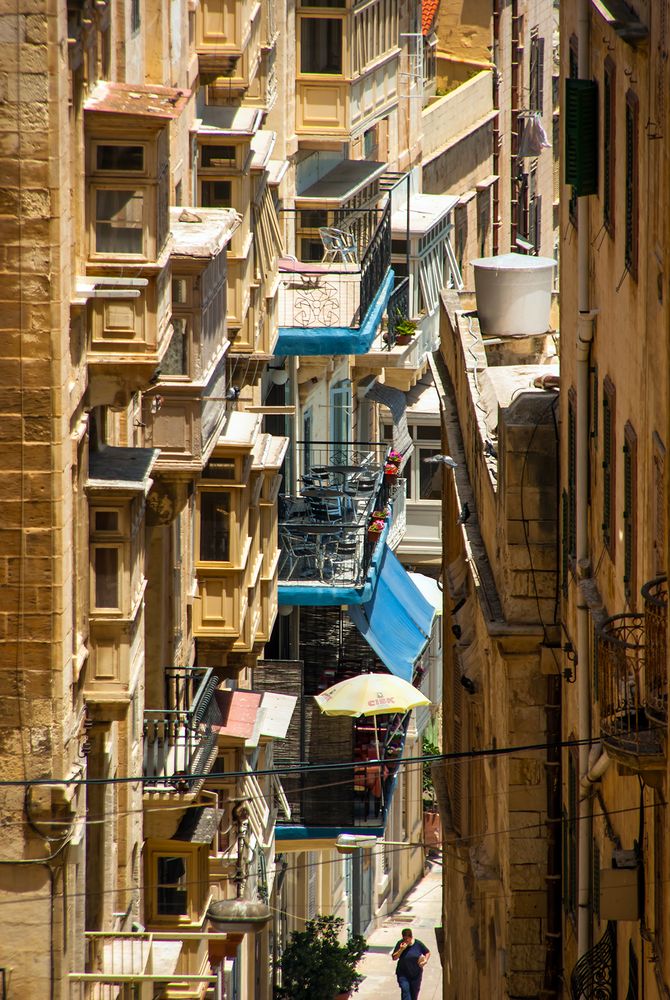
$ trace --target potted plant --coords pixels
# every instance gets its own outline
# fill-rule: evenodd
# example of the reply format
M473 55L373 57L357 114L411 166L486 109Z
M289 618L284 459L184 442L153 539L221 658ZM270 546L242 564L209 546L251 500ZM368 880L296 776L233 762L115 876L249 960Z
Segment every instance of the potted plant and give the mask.
M294 931L279 961L281 972L281 985L275 993L276 1000L337 1000L341 997L347 997L357 990L363 978L356 970L367 948L367 941L360 935L350 935L343 944L339 937L345 922L339 917L319 915L313 920L306 922L305 931Z
M387 464L393 464L399 467L402 461L403 457L401 453L393 449L391 449L388 454L386 461Z
M390 515L390 510L386 509L372 511L371 520L375 521L379 520L383 522L387 521Z
M402 346L409 344L416 331L416 323L409 318L403 317L396 322L395 329L395 343Z
M384 474L387 480L391 480L395 481L398 475L398 466L392 463L386 462L384 469Z
M379 518L377 518L370 521L367 531L367 537L369 542L376 543L384 529L385 521Z

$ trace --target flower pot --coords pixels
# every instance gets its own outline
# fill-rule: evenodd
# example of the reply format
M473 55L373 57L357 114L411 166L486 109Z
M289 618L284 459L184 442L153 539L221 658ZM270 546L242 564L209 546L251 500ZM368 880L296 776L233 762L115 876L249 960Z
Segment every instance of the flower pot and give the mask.
M377 540L380 538L381 532L375 531L370 531L370 529L367 533L367 539L369 543L376 544Z
M395 337L395 344L399 346L404 346L408 345L411 341L412 337L410 334L397 334Z
M394 483L397 479L398 475L398 471L397 466L393 472L389 471L385 471L385 477L388 482Z
M341 992L337 994L334 998L334 1000L348 1000L353 994L349 991L345 992Z

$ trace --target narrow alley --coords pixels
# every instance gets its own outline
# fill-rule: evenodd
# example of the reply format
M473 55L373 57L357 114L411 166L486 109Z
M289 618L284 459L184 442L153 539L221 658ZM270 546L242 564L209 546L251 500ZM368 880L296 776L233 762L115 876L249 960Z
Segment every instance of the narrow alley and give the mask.
M377 1000L381 997L396 999L400 995L395 976L395 964L391 958L392 949L400 937L402 928L411 926L415 937L423 941L432 954L424 972L420 1000L438 1000L442 995L442 971L434 929L441 924L442 876L441 855L430 861L426 874L407 895L398 908L384 920L382 925L368 937L368 951L359 968L365 978L356 995L357 1000Z

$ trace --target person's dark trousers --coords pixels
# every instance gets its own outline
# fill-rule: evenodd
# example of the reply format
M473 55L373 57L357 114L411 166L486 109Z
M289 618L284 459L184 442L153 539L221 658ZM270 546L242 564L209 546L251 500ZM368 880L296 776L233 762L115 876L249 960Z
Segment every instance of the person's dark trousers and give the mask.
M411 979L405 976L398 976L397 980L401 990L401 1000L417 1000L419 994L421 983L421 976Z

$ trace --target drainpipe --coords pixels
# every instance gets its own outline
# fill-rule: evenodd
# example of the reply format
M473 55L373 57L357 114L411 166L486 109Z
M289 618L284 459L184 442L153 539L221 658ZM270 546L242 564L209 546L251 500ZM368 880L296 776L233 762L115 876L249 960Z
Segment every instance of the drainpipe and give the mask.
M588 532L589 377L590 349L594 334L595 313L591 310L589 280L589 202L586 196L577 199L578 225L577 266L578 305L576 359L576 552L578 579L590 575ZM580 780L589 774L589 742L591 738L589 630L590 624L588 608L578 592L577 617L577 684L579 759ZM578 958L585 954L590 946L591 927L590 912L590 887L592 828L591 810L588 795L578 799L578 852L577 931ZM578 71L580 79L590 79L589 0L578 0L577 34L578 44Z
M595 784L600 781L609 767L611 760L599 742L592 747L589 757L588 769L581 779L580 783L582 791L581 798L588 798Z

